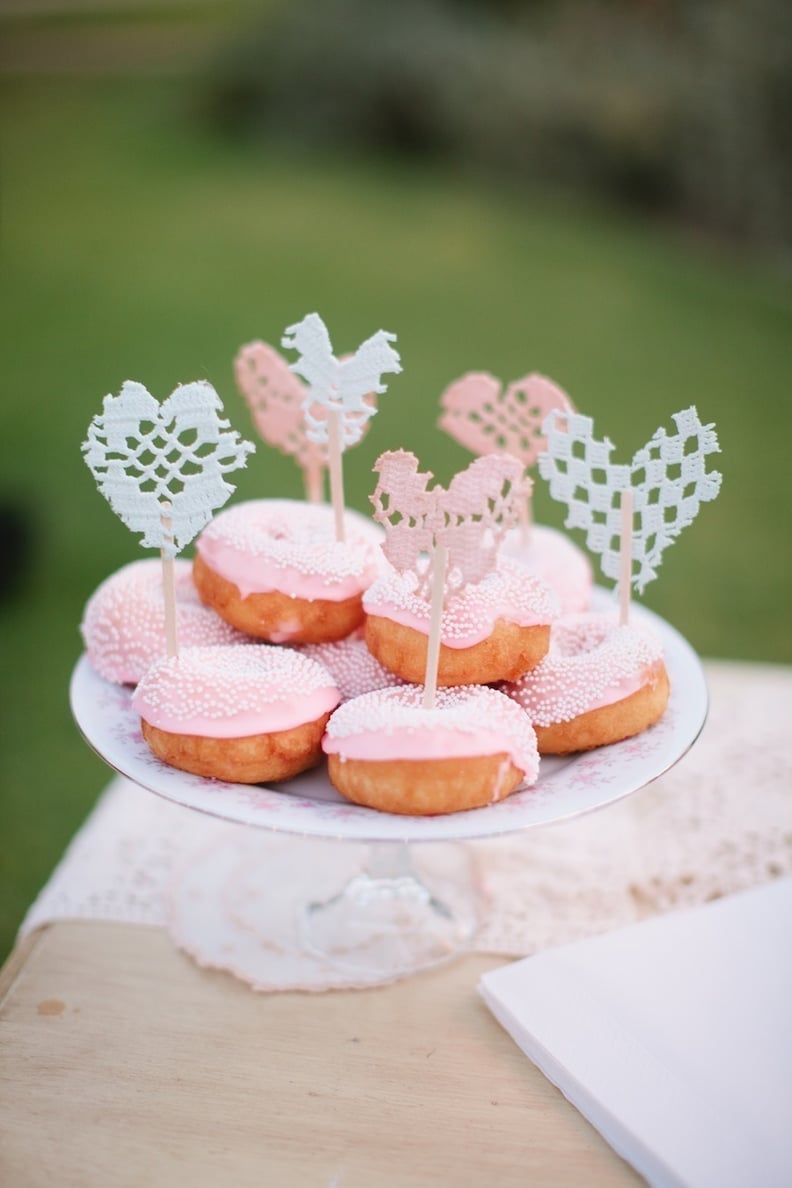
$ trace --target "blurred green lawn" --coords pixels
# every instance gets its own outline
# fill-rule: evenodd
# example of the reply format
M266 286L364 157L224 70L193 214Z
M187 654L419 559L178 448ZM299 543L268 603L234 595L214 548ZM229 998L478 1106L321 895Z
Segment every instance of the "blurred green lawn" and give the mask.
M0 498L16 500L29 511L35 532L34 566L17 598L1 608L0 954L10 942L20 917L110 774L79 738L68 709L67 680L81 648L77 628L84 602L103 577L141 552L98 494L79 452L86 428L105 394L136 377L162 398L178 382L206 376L218 389L236 428L251 431L232 381L231 361L238 345L258 336L277 342L284 327L314 308L323 314L340 351L382 326L397 333L405 372L393 381L367 439L347 460L347 501L364 509L374 460L383 449L405 446L444 481L467 457L435 429L438 395L449 380L474 367L512 378L534 368L554 377L617 445L623 460L676 410L695 401L703 419L718 422L724 489L668 554L644 601L676 624L703 654L791 661L789 534L787 524L792 356L792 293L782 280L671 233L565 200L490 193L436 171L270 155L219 142L197 124L189 85L144 79L136 81L5 82L2 95L3 221L2 298L3 370ZM239 478L238 497L302 493L292 464L262 446ZM559 525L563 516L539 490L537 518Z

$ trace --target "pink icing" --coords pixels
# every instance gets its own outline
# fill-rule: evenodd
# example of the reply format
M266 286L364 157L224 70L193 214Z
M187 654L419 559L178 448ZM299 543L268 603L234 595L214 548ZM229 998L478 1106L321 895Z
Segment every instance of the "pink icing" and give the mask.
M218 738L242 737L290 729L316 719L338 706L339 695L330 675L321 665L296 651L267 645L252 644L242 647L211 647L182 649L178 656L158 661L145 674L132 698L133 709L150 724L167 732Z
M385 669L369 651L362 637L352 636L337 642L306 645L299 647L299 651L322 664L331 675L343 701L383 688L403 684L402 679Z
M133 562L114 573L99 586L87 603L80 629L92 667L104 678L118 684L136 684L150 665L167 652L161 561L152 559ZM202 605L192 580L190 562L176 559L174 563L178 640L182 646L202 646L216 644L248 643L250 639L227 624L212 610Z
M443 612L441 635L442 644L455 648L466 648L481 642L491 634L498 618L523 626L549 624L558 614L557 597L543 581L526 573L524 568L508 560L500 562L497 569L475 585L467 586L447 599ZM408 571L402 575L393 570L375 582L364 595L363 604L366 614L387 618L428 635L431 609L430 602L415 593L416 576Z
M658 637L648 629L630 624L621 627L612 615L591 612L566 616L552 625L549 652L539 665L515 682L502 684L501 689L524 709L533 723L544 726L571 720L587 712L622 700L643 686L653 666L663 659L662 646Z
M378 527L357 514L347 512L345 521L347 540L341 544L335 540L334 511L329 505L304 503L300 501L272 499L245 502L233 506L217 515L197 539L196 549L208 566L238 588L242 597L275 590L303 599L339 601L358 595L369 586L383 567L380 545L382 534Z
M501 547L501 556L507 557L524 566L531 573L546 582L558 596L562 615L586 611L589 605L593 581L592 567L586 554L562 533L551 528L535 524L531 526L528 544L523 544L522 531L519 527L508 532Z
M429 759L506 753L530 784L537 778L539 763L535 733L527 717L516 704L495 690L484 686L462 686L437 690L435 708L423 709L423 686L404 685L371 692L344 703L331 716L323 742L323 749L344 759L364 759L384 761L399 759Z

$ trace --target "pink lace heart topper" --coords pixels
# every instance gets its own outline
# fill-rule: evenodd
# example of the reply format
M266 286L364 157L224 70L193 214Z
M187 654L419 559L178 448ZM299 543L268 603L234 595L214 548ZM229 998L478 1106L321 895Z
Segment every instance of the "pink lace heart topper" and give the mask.
M611 463L612 444L608 438L595 439L592 418L575 413L551 412L546 424L547 451L539 457L539 473L548 481L551 497L566 504L569 512L564 525L585 530L587 548L599 555L603 574L617 581L620 575L621 492L632 488L635 520L632 545L632 584L639 593L656 577L663 552L697 516L701 503L713 500L719 492L722 476L718 471L706 471L706 456L720 450L714 426L701 424L695 406L673 414L678 433L669 435L660 427L628 464Z
M456 593L469 584L477 584L495 568L499 546L506 532L518 521L520 501L524 498L524 474L522 465L514 456L493 454L477 459L453 478L447 489L438 484L430 489L431 472L419 472L416 456L402 449L381 454L374 468L379 480L371 498L375 520L385 527L386 538L382 548L389 562L400 572L412 572L416 579L416 592L424 597L428 594L431 569L431 554L437 545L444 545L448 552L446 593Z
M308 469L326 464L326 449L308 439L303 407L307 394L307 388L289 367L285 359L271 346L262 342L253 342L242 347L235 358L235 373L237 385L249 408L257 432L266 443L295 458L301 467Z
M102 413L93 418L82 449L100 491L120 518L132 531L142 533L142 546L161 549L168 558L189 543L236 489L223 476L246 464L246 456L256 447L241 438L220 415L223 407L214 388L204 380L180 386L160 405L142 384L127 380L118 396L105 396Z
M472 371L448 386L441 398L442 414L438 426L476 455L485 455L495 452L504 452L518 457L526 468L530 468L546 447L543 426L548 415L554 408L572 412L572 406L565 392L546 377L533 373L514 381L504 388L500 381L488 373Z
M326 410L318 403L310 402L309 389L292 370L282 355L271 345L258 341L242 346L235 359L235 375L238 387L249 408L258 434L266 443L295 458L298 464L305 470L327 465L327 445L308 439L307 428L306 403L309 403L311 419L318 421L326 420ZM360 441L368 430L371 416L376 409L376 393L368 392L364 399L372 412L360 419ZM350 356L342 356L342 362Z

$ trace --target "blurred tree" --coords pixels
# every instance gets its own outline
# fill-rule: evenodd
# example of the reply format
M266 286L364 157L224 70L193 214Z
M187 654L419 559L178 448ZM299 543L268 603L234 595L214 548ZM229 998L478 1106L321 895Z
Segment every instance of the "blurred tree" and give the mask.
M792 244L792 205L787 201L792 163L788 142L792 118L792 7L784 0L758 0L750 7L738 0L603 0L593 4L575 0L494 0L327 0L320 6L305 0L292 0L246 36L220 66L208 89L209 110L225 127L256 137L281 137L298 144L426 156L502 180L570 185L682 216L708 228L768 244Z

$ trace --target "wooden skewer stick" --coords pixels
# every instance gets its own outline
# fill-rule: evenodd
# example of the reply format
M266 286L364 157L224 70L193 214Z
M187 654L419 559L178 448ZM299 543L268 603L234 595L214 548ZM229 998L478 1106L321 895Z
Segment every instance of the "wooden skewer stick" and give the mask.
M432 560L432 577L431 610L424 684L423 708L430 709L434 708L436 695L441 638L441 633L446 571L448 551L446 545L436 544Z
M322 502L324 493L324 468L320 462L316 461L311 461L304 469L304 475L306 498L308 502L316 504Z
M628 625L632 579L633 526L634 504L632 488L627 488L621 492L620 559L620 575L619 584L620 616L619 621L621 626Z
M331 495L335 516L336 539L339 543L345 541L343 472L341 438L342 427L341 422L341 410L331 409L328 412L328 454Z
M522 548L527 549L530 544L532 523L532 511L531 486L527 486L522 498L519 499L519 505L520 541Z
M170 657L178 656L178 645L176 612L175 568L173 555L167 555L165 547L161 551L167 654ZM172 521L171 517L172 505L169 501L163 501L161 505L161 521L168 542L172 544Z

